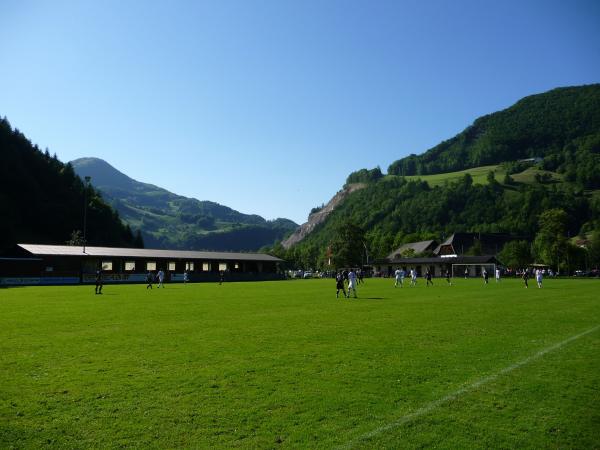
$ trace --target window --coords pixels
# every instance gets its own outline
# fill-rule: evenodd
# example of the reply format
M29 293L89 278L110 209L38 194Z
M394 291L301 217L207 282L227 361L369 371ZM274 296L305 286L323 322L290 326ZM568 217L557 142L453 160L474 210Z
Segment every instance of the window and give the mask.
M101 267L103 271L111 271L113 270L113 266L112 261L102 261L102 263Z
M126 261L125 264L125 271L134 271L135 269L135 262L133 261Z
M225 263L221 262L220 264L219 262L219 271L226 271L227 269L227 263Z
M53 272L53 267L51 266L47 266L45 269L46 272Z
M156 262L152 261L150 261L146 263L146 270L151 271L157 270L156 269Z
M194 269L194 262L192 261L188 261L190 262L186 262L186 271L193 271Z
M239 263L235 263L235 269L239 269L240 265L239 267Z
M171 271L175 271L176 269L176 263L174 262L169 262L168 265L168 270Z
M209 271L211 270L210 263L206 262L205 261L202 265L202 270L205 271Z

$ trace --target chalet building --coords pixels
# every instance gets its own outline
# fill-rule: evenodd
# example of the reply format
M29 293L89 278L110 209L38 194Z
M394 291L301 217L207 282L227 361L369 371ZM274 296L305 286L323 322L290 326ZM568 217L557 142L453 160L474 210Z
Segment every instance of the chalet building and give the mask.
M543 158L538 156L535 157L522 159L518 160L518 162L521 162L535 164L541 163L543 160Z
M507 242L527 239L527 237L496 233L465 233L461 232L453 234L439 245L433 241L425 241L405 244L398 249L392 252L385 258L373 262L374 271L382 276L391 276L397 268L401 268L406 271L415 270L420 277L429 269L434 276L439 277L444 276L447 270L457 276L464 276L466 271L468 276L475 277L481 275L484 267L489 271L491 267L501 265L496 256L502 249ZM414 250L415 257L403 257L410 248ZM418 255L431 252L433 256L423 257Z
M438 243L434 240L429 240L417 242L404 244L400 247L392 252L386 257L389 259L396 259L400 258L408 253L412 253L414 255L420 255L424 253L434 253L434 250L438 247Z
M0 258L0 285L65 284L94 283L96 271L101 268L105 283L127 283L144 282L149 271L156 272L161 269L165 272L167 281L175 282L183 281L183 274L187 270L189 280L193 282L208 281L217 281L223 271L227 281L250 281L283 279L278 266L283 260L266 254L144 249L100 247L85 246L85 253L82 246L18 244L12 252Z
M525 240L528 238L521 236L513 236L508 234L494 233L467 233L461 232L459 233L454 233L434 250L435 255L441 257L454 257L471 253L474 249L478 254L489 255L497 255L502 249L507 242L518 240Z
M383 276L392 276L396 269L401 268L408 274L412 270L416 270L417 276L422 277L428 269L434 277L444 277L447 269L452 276L463 276L466 269L468 277L476 277L481 276L483 268L486 267L489 273L494 265L498 266L500 263L493 254L486 256L458 256L445 258L435 257L425 257L403 258L376 260L373 265L376 274Z

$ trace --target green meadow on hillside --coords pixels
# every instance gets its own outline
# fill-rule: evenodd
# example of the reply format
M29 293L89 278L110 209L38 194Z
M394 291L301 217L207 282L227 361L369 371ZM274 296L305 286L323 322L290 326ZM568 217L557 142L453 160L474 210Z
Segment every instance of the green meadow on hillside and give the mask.
M281 282L169 285L164 289L146 290L145 285L105 286L103 295L93 295L93 286L8 288L0 290L0 448L179 447L206 448L598 448L600 444L600 304L598 280L545 280L544 289L524 288L518 279L483 285L482 281L457 279L453 287L436 278L434 287L394 288L391 279L368 279L359 288L359 299L335 299L334 280L298 280Z
M471 175L474 184L478 184L483 185L488 184L488 175L490 171L494 171L495 179L502 184L507 170L500 165L489 165L453 172L430 175L420 175L406 176L405 178L409 180L419 180L426 181L432 187L442 185L446 182L455 181L463 177L467 173ZM550 182L556 184L562 183L562 176L557 173L540 169L536 167L529 167L521 172L510 175L516 184L531 184L536 182L536 175L544 176L545 175L550 178Z
M487 176L490 171L495 171L495 178L501 183L505 173L505 172L500 165L490 165L488 166L483 166L459 171L440 174L428 175L420 175L406 176L407 179L411 180L415 180L419 179L427 182L431 187L444 184L444 182L454 181L462 177L468 173L472 176L474 184L488 184Z

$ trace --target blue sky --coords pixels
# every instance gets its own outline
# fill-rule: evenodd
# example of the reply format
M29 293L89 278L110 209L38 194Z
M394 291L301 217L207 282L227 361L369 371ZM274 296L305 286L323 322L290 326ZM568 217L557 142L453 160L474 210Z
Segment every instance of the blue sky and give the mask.
M137 180L153 183L179 194L218 202L246 213L258 213L266 218L287 217L302 223L311 208L327 201L343 184L350 171L379 166L385 171L390 163L410 153L420 153L461 131L479 116L510 106L521 97L558 87L600 82L600 2L594 1L288 1L72 1L0 1L0 113L42 148L48 148L64 162L83 156L98 156Z

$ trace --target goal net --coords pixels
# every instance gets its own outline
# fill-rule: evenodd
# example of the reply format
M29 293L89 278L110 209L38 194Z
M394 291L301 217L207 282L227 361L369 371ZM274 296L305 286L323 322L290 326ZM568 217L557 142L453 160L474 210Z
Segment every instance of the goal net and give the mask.
M483 277L484 271L486 271L490 279L495 277L496 268L496 264L490 263L486 264L452 264L452 278L470 278Z

